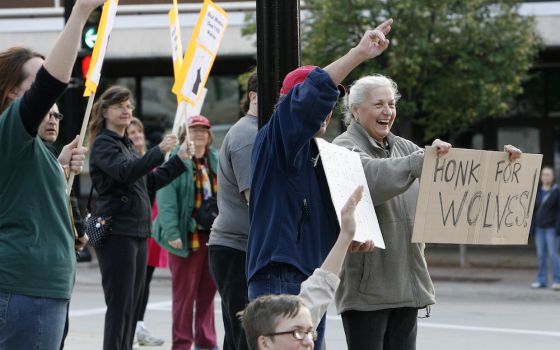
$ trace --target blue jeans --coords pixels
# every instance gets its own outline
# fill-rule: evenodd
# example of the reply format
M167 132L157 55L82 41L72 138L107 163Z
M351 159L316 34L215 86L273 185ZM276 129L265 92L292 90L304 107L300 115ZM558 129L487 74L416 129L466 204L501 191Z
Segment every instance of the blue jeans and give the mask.
M560 260L558 251L559 247L559 240L555 228L539 228L537 227L535 231L535 243L537 250L539 268L537 278L538 283L544 286L548 285L548 274L547 270L548 266L548 258L550 257L553 279L553 283L560 283Z
M66 319L66 311L70 300L27 296L16 294L0 292L0 350L25 349L55 350L60 348L64 328Z
M279 294L299 295L301 285L308 277L297 269L291 265L282 263L272 263L255 274L248 283L248 294L251 301L262 295ZM323 346L325 330L325 323L326 317L324 316L317 328L318 337L315 343L315 349L321 350Z

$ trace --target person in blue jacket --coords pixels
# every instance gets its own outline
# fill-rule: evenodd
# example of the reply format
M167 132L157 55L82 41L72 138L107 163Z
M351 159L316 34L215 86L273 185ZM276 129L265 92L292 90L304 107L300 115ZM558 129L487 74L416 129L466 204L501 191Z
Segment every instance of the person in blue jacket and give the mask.
M299 67L285 76L280 93L280 100L268 123L259 130L252 151L252 174L249 213L251 225L247 253L247 273L249 300L268 294L299 294L301 283L319 267L336 241L339 229L336 215L314 137L323 135L330 121L332 111L339 97L338 86L351 71L364 61L378 56L390 45L385 36L391 30L392 18L372 30L366 31L359 43L346 54L323 69L312 66ZM324 318L318 328L319 335L314 348L322 349L324 326ZM372 243L368 242L363 249L370 249Z

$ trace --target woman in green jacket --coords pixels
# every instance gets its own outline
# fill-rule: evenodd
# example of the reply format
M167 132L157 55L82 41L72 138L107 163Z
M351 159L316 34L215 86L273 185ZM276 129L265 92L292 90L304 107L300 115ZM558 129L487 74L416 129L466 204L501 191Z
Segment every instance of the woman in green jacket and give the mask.
M173 323L172 328L173 348L181 348L190 349L194 342L195 349L208 349L217 348L217 342L214 321L214 297L216 293L216 287L209 271L207 243L212 225L201 218L209 212L201 213L202 209L208 211L206 204L213 201L215 203L217 184L216 174L217 168L217 152L211 145L212 141L211 124L205 116L189 117L188 123L190 138L195 144L195 156L185 161L187 171L157 193L158 216L154 223L153 236L159 244L170 252L169 263L172 275L172 290L173 300L172 307ZM184 130L181 140L187 136ZM195 322L193 335L193 317ZM195 308L197 315L193 316Z

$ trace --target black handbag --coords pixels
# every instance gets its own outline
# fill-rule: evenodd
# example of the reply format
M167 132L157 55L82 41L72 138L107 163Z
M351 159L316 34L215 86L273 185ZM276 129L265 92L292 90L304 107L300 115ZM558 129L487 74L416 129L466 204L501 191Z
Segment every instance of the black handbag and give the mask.
M219 212L216 198L214 195L202 200L201 207L195 210L193 217L202 230L206 231L210 231L213 223L217 216ZM207 167L210 181L212 181L214 174L212 170L209 165Z
M89 236L88 245L89 245L95 248L102 248L104 241L111 230L111 217L107 216L99 216L92 214L91 207L91 202L93 191L93 185L92 185L89 196L87 206L87 214L84 220L85 233Z
M201 207L196 210L194 217L197 223L197 224L201 226L202 230L206 231L210 231L213 223L215 219L218 215L218 210L217 199L213 196L203 200L201 204Z

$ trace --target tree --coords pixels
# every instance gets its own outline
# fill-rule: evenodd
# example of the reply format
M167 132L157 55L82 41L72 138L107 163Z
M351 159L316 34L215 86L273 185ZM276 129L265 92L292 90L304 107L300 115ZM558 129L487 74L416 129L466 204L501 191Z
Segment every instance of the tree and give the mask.
M357 42L365 30L372 28L383 20L390 17L395 20L389 37L391 43L387 51L377 59L366 62L354 70L346 82L351 82L363 75L378 73L390 76L398 83L402 98L398 105L398 119L421 126L424 140L448 135L451 140L476 123L486 118L503 116L508 110L515 97L522 92L522 84L542 43L535 31L534 18L518 15L519 0L360 0L304 0L307 12L302 25L303 62L324 66L344 53Z

